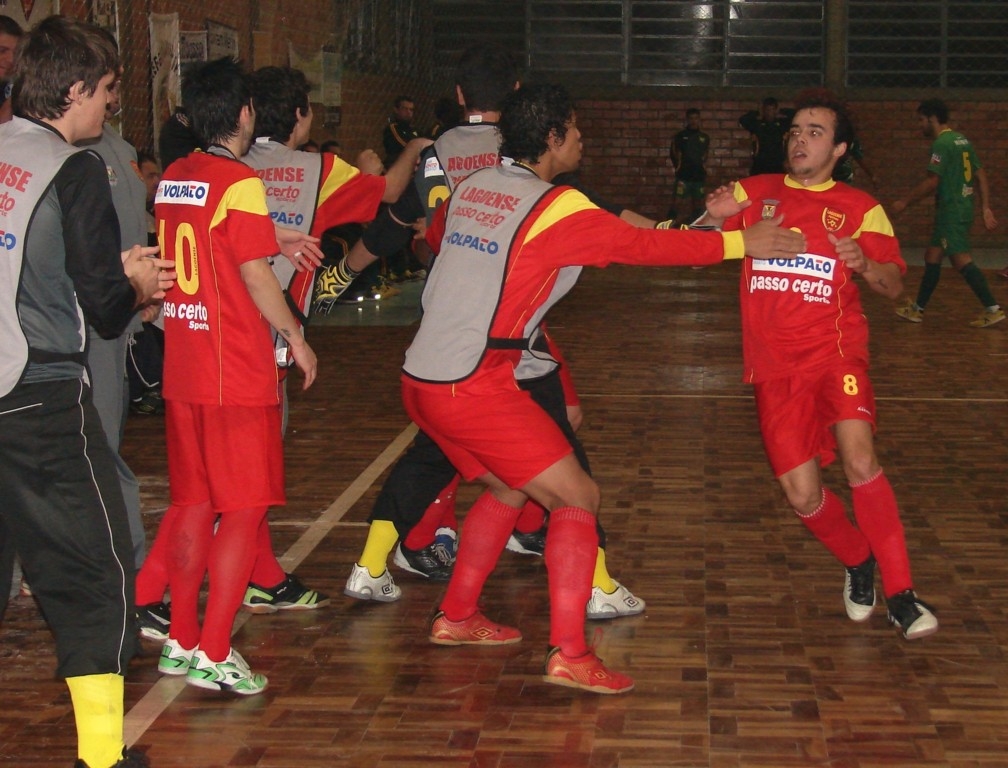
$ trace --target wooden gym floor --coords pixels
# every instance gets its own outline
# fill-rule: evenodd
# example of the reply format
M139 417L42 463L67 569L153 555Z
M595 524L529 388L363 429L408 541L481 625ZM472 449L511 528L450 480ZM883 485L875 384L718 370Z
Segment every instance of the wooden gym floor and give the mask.
M289 505L273 513L276 552L305 582L332 595L332 605L316 612L239 617L234 644L271 682L265 695L239 700L188 688L155 673L157 646L145 643L126 680L127 738L149 753L155 768L366 766L593 767L676 766L734 768L925 766L988 768L1008 766L1008 476L1006 472L1008 324L978 331L966 325L980 311L964 283L948 269L922 325L899 320L888 301L864 294L873 329L874 379L881 415L878 452L900 500L918 591L938 609L940 633L912 644L887 625L883 607L863 626L847 621L840 598L844 572L788 512L762 453L749 388L741 383L736 263L702 270L625 268L587 270L578 289L553 313L551 326L572 364L587 418L581 434L602 489L610 571L648 602L645 616L588 624L602 658L638 682L629 695L601 697L546 684L539 679L548 636L546 579L542 560L505 553L484 594L489 616L521 627L525 641L500 649L437 647L426 641L426 624L444 588L393 569L404 596L394 604L363 603L342 596L343 584L366 536L365 519L387 469L413 434L399 402L398 367L415 327L317 325L308 334L321 359L319 383L307 393L295 392L286 446ZM32 599L14 598L0 634L0 765L70 767L76 755L74 726L66 686L53 679L52 641ZM141 480L151 536L167 500L162 419L132 416L123 452ZM840 470L826 470L827 484L848 499ZM988 270L995 292L1008 297L1008 285ZM906 284L915 291L922 269L912 266ZM459 497L463 512L476 494L470 486Z

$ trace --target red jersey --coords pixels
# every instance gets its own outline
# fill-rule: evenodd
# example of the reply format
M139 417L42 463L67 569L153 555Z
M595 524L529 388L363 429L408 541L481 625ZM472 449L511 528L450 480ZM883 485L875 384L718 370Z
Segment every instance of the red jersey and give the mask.
M281 143L263 137L256 140L242 159L264 182L270 214L276 224L320 237L329 228L349 222L367 222L375 217L386 190L386 177L366 174L330 153L312 153L291 149ZM287 259L278 257L273 264L274 273L303 316L308 314L315 275L314 269L298 272Z
M438 253L423 293L424 314L417 335L407 352L404 372L416 381L416 386L465 394L486 394L515 389L514 369L521 357L521 348L492 342L526 340L553 305L574 286L582 266L603 267L612 263L648 265L711 264L742 256L743 244L741 234L637 228L594 206L583 194L569 187L554 187L518 165L489 168L473 173L456 188L447 204L438 209L427 232L427 241Z
M773 174L751 177L735 185L735 197L739 200L751 199L753 204L725 223L724 229L742 229L762 219L784 215L783 225L804 234L808 251L792 259L744 260L740 289L743 336L744 381L755 382L789 375L843 358L868 362L868 329L853 272L838 257L829 236L854 238L867 257L879 263L897 263L902 274L907 270L891 225L880 204L869 195L845 184L829 181L819 186L803 187L786 176Z
M316 216L310 233L319 237L326 229L348 222L367 222L374 219L386 190L386 177L364 174L334 155L322 152L322 180L319 191Z
M274 226L268 210L263 184L252 169L236 159L197 151L171 164L159 185L155 201L158 239L163 257L176 260L177 283L166 295L164 307L165 347L163 397L196 404L258 406L279 404L279 388L270 327L255 305L242 279L240 267L243 262L269 257L279 252Z

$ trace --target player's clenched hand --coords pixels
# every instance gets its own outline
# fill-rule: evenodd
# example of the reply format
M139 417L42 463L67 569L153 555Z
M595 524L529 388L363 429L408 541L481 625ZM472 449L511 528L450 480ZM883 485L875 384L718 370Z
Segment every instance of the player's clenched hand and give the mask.
M317 357L307 342L302 339L300 343L292 343L289 347L291 355L295 363L303 373L305 378L303 389L307 390L315 380L317 375Z
M784 216L780 216L774 219L761 221L742 231L746 255L758 259L785 258L793 258L798 254L804 252L806 245L804 236L800 233L780 226Z
M838 238L830 233L829 240L834 247L838 258L854 272L862 277L873 291L892 299L897 298L902 292L902 279L897 265L893 262L879 263L868 257L863 251L857 241L849 237Z
M378 175L382 175L385 169L378 155L371 149L364 149L358 156L356 162L356 166L363 174Z
M849 237L837 238L831 234L828 237L830 242L834 245L838 258L842 261L853 271L858 274L862 274L868 269L869 263L867 258L856 241Z

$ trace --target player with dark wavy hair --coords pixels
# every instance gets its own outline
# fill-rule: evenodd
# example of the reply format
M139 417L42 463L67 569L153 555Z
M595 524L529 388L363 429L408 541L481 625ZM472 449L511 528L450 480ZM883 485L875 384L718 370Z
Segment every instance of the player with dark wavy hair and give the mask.
M390 471L373 506L365 545L346 582L344 594L358 599L392 602L402 594L385 563L394 548L393 563L408 571L431 580L448 580L454 562L456 529L455 500L459 477L444 453L422 431ZM438 205L449 195L454 186L475 170L498 164L500 140L496 125L502 102L519 85L519 70L513 57L499 46L473 45L462 52L455 70L456 95L466 114L461 124L443 133L433 146L423 151L414 184L418 194L403 197L375 220L352 250L353 255L370 254L369 248L399 250L414 232L397 227L394 220L432 217ZM523 354L514 378L554 419L567 436L583 468L590 473L588 458L575 433L584 417L569 369L557 347L543 330L532 350ZM646 603L610 575L605 552L606 532L598 525L599 546L596 556L591 596L585 612L590 619L607 619L641 614ZM545 542L544 508L530 500L519 517L506 548L522 554L542 556ZM620 216L636 214L595 201L598 205Z
M725 256L739 258L747 251L763 257L791 257L803 249L804 238L769 221L741 235L637 228L596 206L574 188L550 184L558 174L576 170L581 160L581 143L571 99L561 86L545 85L520 88L505 100L500 121L502 152L514 161L477 171L460 182L428 228L427 243L439 253L423 295L424 314L403 366L403 399L408 415L433 439L463 476L488 486L466 516L455 566L444 598L430 626L430 640L437 645L503 645L521 641L519 630L492 622L479 611L478 598L529 496L551 511L545 549L550 598L550 646L545 665L545 681L600 693L622 693L633 688L633 679L605 667L585 641L584 626L597 548L596 517L600 503L599 488L576 460L570 442L556 422L515 382L515 369L547 311L573 287L582 267L622 263L662 265L719 263Z
M566 89L557 85L530 86L524 95L535 93L537 98L520 98L513 94L505 99L499 124L501 136L501 155L515 159L539 158L549 150L551 137L562 144L566 138L574 110L573 101Z

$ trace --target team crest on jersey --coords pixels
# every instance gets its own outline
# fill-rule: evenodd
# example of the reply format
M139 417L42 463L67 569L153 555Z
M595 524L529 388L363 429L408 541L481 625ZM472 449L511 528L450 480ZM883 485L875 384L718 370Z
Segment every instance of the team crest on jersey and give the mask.
M836 232L843 226L846 217L843 212L829 208L824 208L822 215L822 223L828 232Z
M762 220L768 220L773 219L776 215L776 210L780 202L779 200L769 199L764 199L762 202Z

